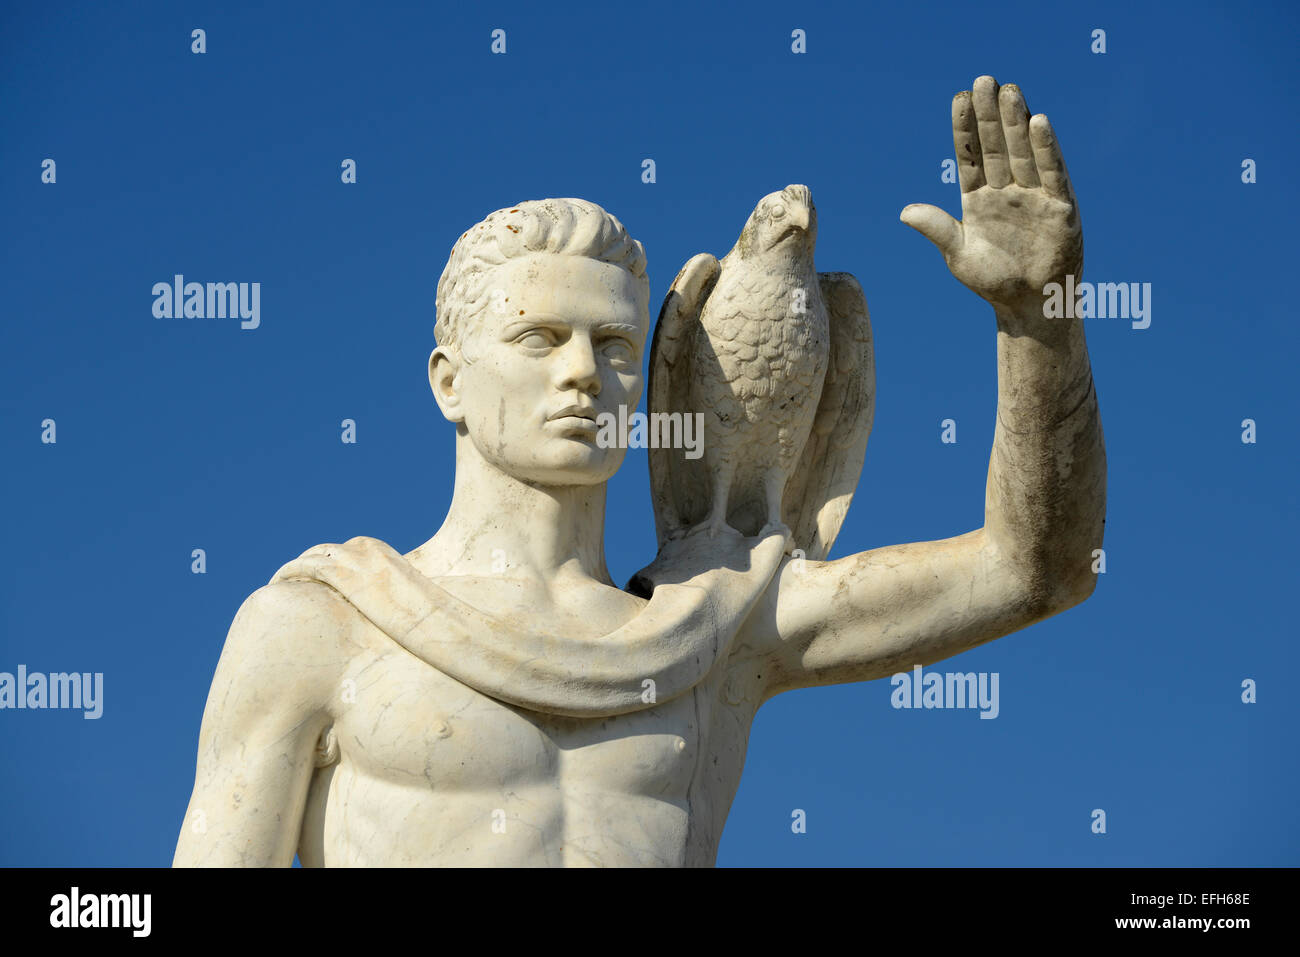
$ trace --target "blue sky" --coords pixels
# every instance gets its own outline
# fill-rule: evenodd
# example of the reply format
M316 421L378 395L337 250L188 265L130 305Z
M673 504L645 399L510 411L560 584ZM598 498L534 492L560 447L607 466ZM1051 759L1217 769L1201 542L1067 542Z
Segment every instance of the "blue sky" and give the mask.
M1086 325L1110 460L1106 574L1083 606L935 668L1000 673L1000 713L893 710L887 681L786 693L759 711L719 865L1300 865L1296 731L1297 422L1295 301L1296 11L1290 4L1027 4L752 4L738 17L719 5L325 4L6 4L0 18L0 300L4 305L0 426L7 533L0 598L0 670L103 672L104 717L92 722L71 711L0 711L0 865L157 865L169 863L192 783L199 718L226 631L241 601L308 546L369 534L406 551L433 535L451 498L453 437L427 390L435 285L456 237L491 211L525 199L579 195L611 210L647 248L653 309L691 254L727 252L758 198L791 182L808 183L819 209L818 268L854 272L872 307L878 379L877 414L858 494L833 554L958 534L980 526L996 395L993 312L949 275L935 248L897 220L911 201L959 209L958 188L939 179L952 148L948 101L982 72L1022 86L1031 110L1051 116L1081 203L1088 280L1152 283L1151 327L1095 318ZM194 279L261 282L261 325L154 318L150 288L180 272ZM654 553L645 451L632 451L611 486L606 548L613 577L622 582ZM357 420L358 443L339 442L341 419ZM358 183L339 182L344 157L358 161ZM939 442L943 418L958 421L957 444ZM206 549L207 574L191 574L191 549ZM790 53L792 29L807 30L807 54ZM488 51L495 27L507 30L507 54ZM207 30L207 53L190 53L193 28ZM1107 834L1091 833L1092 809L1106 809ZM807 811L807 834L791 833L793 808ZM41 443L43 419L57 421L57 444ZM1240 701L1244 679L1258 682L1258 703ZM1242 419L1257 421L1257 443L1242 443ZM1095 28L1106 30L1107 53L1089 52ZM1257 183L1242 184L1243 159L1256 160ZM645 157L656 160L657 183L640 181ZM56 160L56 183L41 183L43 159Z

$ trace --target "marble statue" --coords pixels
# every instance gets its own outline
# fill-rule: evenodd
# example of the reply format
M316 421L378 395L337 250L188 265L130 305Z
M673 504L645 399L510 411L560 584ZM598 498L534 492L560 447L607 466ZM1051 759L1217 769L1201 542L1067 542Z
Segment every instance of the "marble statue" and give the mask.
M456 484L447 517L435 536L405 555L370 537L311 548L244 601L231 626L202 719L195 784L173 861L180 866L320 865L693 866L713 864L758 707L782 690L878 678L943 659L1072 607L1091 595L1105 516L1105 456L1082 320L1044 318L1043 286L1082 271L1082 240L1078 207L1048 118L1029 114L1019 89L982 76L952 102L963 216L960 223L933 206L908 205L900 218L938 246L951 273L993 307L997 328L998 407L982 528L942 541L903 544L827 561L861 471L875 401L871 332L865 298L851 275L814 271L816 212L809 189L795 184L761 199L728 256L697 255L682 268L665 300L650 353L651 483L659 552L622 590L607 573L603 547L606 483L624 459L626 442L607 442L602 424L637 407L649 321L645 252L612 214L579 198L530 201L496 211L458 238L440 282L429 382L441 412L456 427ZM703 456L681 449L681 419L702 415Z

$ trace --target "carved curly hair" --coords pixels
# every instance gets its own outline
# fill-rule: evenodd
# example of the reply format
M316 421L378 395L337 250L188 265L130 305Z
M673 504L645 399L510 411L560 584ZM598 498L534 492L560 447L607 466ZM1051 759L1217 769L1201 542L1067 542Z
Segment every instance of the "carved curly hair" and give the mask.
M488 280L492 270L510 260L533 253L548 253L586 257L625 268L642 283L648 301L645 252L640 242L632 239L618 219L598 205L575 197L526 201L493 212L466 232L456 242L437 286L435 338L440 346L459 347L464 332L488 305L492 288Z

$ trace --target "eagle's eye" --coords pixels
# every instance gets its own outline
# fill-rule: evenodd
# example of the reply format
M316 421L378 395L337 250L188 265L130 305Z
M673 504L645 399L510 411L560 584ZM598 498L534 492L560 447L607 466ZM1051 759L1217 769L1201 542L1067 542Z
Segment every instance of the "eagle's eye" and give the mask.
M771 208L771 217L774 219L779 219L784 216L785 212L783 205L777 204Z

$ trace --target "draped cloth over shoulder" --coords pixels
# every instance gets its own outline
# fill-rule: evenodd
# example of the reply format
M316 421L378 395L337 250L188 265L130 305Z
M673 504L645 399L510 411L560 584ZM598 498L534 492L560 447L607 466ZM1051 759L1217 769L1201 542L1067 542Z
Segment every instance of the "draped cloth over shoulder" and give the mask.
M270 582L313 580L330 586L377 627L412 654L460 682L500 701L539 712L577 717L611 716L646 709L680 696L701 681L728 652L732 641L779 567L786 545L785 536L775 534L762 538L694 536L667 544L637 579L654 587L648 603L637 616L614 632L594 639L541 633L518 618L496 617L458 598L418 571L407 559L381 540L359 536L344 544L320 544L281 568Z

